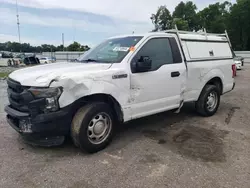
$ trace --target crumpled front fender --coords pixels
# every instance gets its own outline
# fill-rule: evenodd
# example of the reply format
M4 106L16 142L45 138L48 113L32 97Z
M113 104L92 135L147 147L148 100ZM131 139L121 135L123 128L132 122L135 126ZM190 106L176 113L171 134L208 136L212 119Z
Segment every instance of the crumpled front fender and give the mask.
M95 94L108 94L115 98L121 106L125 105L127 103L129 96L129 81L126 79L112 79L109 75L108 79L105 79L105 77L99 78L90 78L92 77L82 79L77 81L69 78L55 81L51 83L50 87L57 87L62 86L63 88L63 92L59 99L59 104L61 108L69 105L70 104L83 97L89 96Z

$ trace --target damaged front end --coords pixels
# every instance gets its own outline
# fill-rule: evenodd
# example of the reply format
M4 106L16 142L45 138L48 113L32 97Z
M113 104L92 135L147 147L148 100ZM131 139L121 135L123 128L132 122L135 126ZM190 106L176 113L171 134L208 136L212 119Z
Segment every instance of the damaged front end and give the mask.
M31 142L36 145L48 146L59 145L64 141L64 136L68 134L70 125L71 117L69 107L66 107L62 109L59 108L58 100L62 92L62 88L38 88L22 86L20 83L8 78L7 82L8 86L8 91L9 105L4 108L7 114L7 120L10 125L24 137L26 141Z

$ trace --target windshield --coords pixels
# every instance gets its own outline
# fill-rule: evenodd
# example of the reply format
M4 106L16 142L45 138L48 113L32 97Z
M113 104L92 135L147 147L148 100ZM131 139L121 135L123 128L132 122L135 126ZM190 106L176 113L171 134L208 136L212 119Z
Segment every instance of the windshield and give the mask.
M115 38L107 40L91 50L79 57L78 61L85 62L91 62L110 63L120 63L129 52L131 47L133 47L144 37L138 36L128 36L130 37L116 38Z

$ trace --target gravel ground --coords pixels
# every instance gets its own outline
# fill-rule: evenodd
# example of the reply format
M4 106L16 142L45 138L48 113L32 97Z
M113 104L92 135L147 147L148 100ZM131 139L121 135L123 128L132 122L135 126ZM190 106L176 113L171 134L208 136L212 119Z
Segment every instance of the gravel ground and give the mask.
M238 72L236 80L237 84L235 90L223 96L219 110L215 116L208 118L203 118L196 115L191 104L185 105L180 114L175 114L168 112L130 122L121 128L110 146L105 150L93 155L82 153L69 142L60 147L54 148L46 148L32 147L23 143L20 137L5 121L3 107L7 102L6 95L6 84L2 81L0 85L0 180L0 187L6 188L21 187L51 187L86 188L107 187L113 188L132 187L144 187L195 188L210 187L214 188L227 187L250 188L250 118L249 114L250 108L250 66L246 65L243 70Z

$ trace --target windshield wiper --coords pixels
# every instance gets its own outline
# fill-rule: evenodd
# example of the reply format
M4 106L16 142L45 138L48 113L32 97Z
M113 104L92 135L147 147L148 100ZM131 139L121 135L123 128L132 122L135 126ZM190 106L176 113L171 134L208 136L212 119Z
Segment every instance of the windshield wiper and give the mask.
M80 60L80 62L98 62L98 60L92 59L89 58L89 59Z

